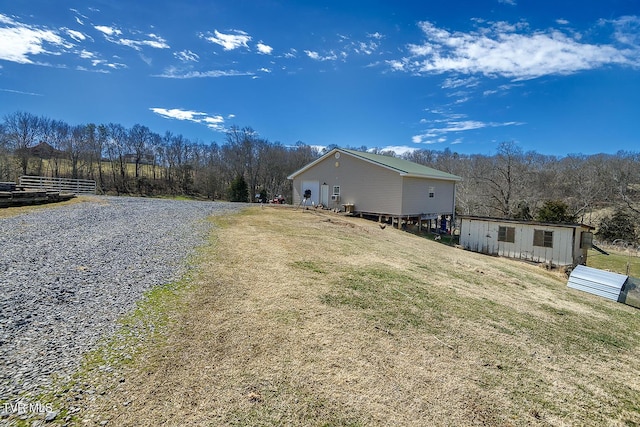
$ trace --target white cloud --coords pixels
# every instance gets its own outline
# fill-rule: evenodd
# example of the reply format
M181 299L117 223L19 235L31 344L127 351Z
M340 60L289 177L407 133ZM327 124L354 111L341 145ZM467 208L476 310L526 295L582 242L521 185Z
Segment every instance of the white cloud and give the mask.
M184 62L198 62L199 60L199 56L195 53L190 50L184 50L182 51L173 53L174 57Z
M320 56L318 52L305 50L305 52L309 58L316 60L320 60Z
M108 36L112 36L115 35L117 36L122 34L122 31L116 28L107 26L98 25L93 27L95 28L95 29L103 33Z
M253 76L256 74L252 72L243 72L235 70L221 70L199 71L184 71L175 67L169 67L161 75L155 75L155 77L159 77L179 79L198 78L214 78L223 77L246 76Z
M569 21L565 19L564 19L561 18L556 20L556 23L560 25L568 25L569 23Z
M479 85L479 79L475 77L471 77L467 78L446 78L441 87L444 89L450 89L462 87L475 87Z
M407 153L411 153L418 150L417 148L405 146L388 146L378 149L379 153L392 152L396 154L397 155L403 155Z
M80 13L77 9L72 8L68 9L75 14L75 19L78 24L84 26L84 22L82 18L89 20L87 16Z
M15 21L6 15L0 14L0 23L7 25L0 29L0 59L20 63L34 63L29 56L44 54L59 54L61 50L67 49L73 46L63 39L56 31L45 28L40 28L35 26L31 26ZM47 47L57 49L52 51Z
M505 4L513 6L516 6L517 4L516 0L498 0L499 3Z
M320 55L318 52L314 51L305 50L304 52L306 53L309 58L319 61L336 60L338 59L338 56L332 51L330 51L328 55L324 56ZM341 56L344 58L346 54L341 52Z
M198 122L208 115L202 112L178 109L167 109L154 107L150 109L151 111L166 118L171 118L179 120L185 120Z
M110 41L126 46L127 46L139 51L142 50L142 47L146 46L158 49L166 49L170 47L163 38L154 34L148 34L149 39L144 40L120 39L110 39Z
M288 52L284 54L284 57L289 59L298 57L297 56L297 50L293 48L291 48Z
M378 41L384 37L380 34L377 33L373 34L367 34L367 41L357 41L343 35L338 34L339 42L345 47L341 53L343 59L347 57L349 51L359 55L371 55L375 53L380 46Z
M96 67L99 66L107 67L107 68L115 70L119 69L128 68L125 64L113 62L109 62L105 60L101 59L93 59L91 62L92 66ZM84 70L86 69L82 68L80 68Z
M370 42L359 42L355 44L354 51L361 54L370 55L374 53L378 48L379 46L376 42L372 41L368 41Z
M79 42L84 41L87 37L81 32L75 30L67 29L66 28L66 33L72 38L76 41Z
M220 115L210 115L207 113L197 111L178 109L180 108L168 109L154 107L149 110L165 118L186 121L203 124L213 130L221 132L226 132L226 129L224 125L225 119Z
M640 17L636 16L625 16L618 19L610 21L614 28L614 36L618 42L628 45L633 46L637 51L640 44Z
M21 91L9 89L6 89L0 88L0 91L5 92L13 93L17 94L33 96L42 96L44 95L36 93Z
M397 71L404 71L407 64L408 63L404 60L389 60L385 62L390 66L392 70Z
M259 53L269 55L272 53L273 49L272 47L262 43L263 42L259 42L256 46Z
M144 46L159 49L165 49L170 48L165 39L153 33L147 34L145 39L119 38L123 35L123 31L118 28L98 25L93 27L98 31L102 32L107 40L113 43L133 48L138 51L141 51Z
M238 30L232 30L231 29L232 33L226 34L220 32L214 29L214 35L209 35L201 34L200 37L206 40L219 45L223 47L225 51L229 50L233 50L238 48L243 47L248 49L248 42L252 40L252 37L247 34L246 32Z
M523 23L513 25L502 22L494 23L487 27L471 32L453 32L440 28L429 22L419 23L426 39L422 44L411 44L406 47L412 56L411 60L402 59L388 62L392 69L398 71L410 71L414 73L435 73L454 72L466 74L482 74L488 76L498 75L515 79L531 79L546 75L569 74L610 64L639 65L640 61L637 32L631 30L640 28L639 19L625 21L617 21L617 28L625 28L617 33L619 41L635 45L633 49L619 49L611 45L602 45L579 43L579 35L571 37L558 30L537 31L524 33L527 26Z
M434 127L427 129L424 133L412 136L412 142L417 143L431 144L446 141L446 139L442 136L452 133L464 132L478 129L495 127L512 126L522 125L524 123L516 122L507 122L501 123L485 122L470 120L465 120L455 121L446 121L444 127ZM440 121L434 121L434 123L440 123Z
M152 58L141 53L139 55L142 60L149 66L151 66L153 62L153 60Z
M82 50L79 55L80 57L84 59L88 59L95 58L96 55L92 52L86 50Z
M218 115L217 116L207 117L203 120L203 121L210 129L221 132L225 132L226 130L225 126L224 125L224 119L222 116Z

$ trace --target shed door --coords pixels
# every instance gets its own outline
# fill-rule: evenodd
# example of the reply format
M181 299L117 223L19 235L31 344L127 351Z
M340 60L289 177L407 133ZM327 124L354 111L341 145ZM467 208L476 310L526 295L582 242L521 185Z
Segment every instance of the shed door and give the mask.
M306 201L307 205L318 204L320 195L320 186L319 181L302 181L302 185L300 194L302 198L306 190L311 190L311 197Z

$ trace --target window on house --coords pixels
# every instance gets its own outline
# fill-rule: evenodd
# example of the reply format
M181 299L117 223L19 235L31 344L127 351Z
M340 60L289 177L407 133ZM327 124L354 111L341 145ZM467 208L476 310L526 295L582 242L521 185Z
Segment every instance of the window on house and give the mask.
M553 231L538 230L534 230L534 237L533 246L548 247L550 248L553 247Z
M515 242L515 227L513 227L499 226L498 241L513 243Z
M582 232L581 235L580 248L585 248L589 249L592 248L593 238L593 233L589 232Z
M333 195L340 195L340 186L333 186Z
M435 196L435 187L429 187L428 192L428 197L430 198L434 198Z

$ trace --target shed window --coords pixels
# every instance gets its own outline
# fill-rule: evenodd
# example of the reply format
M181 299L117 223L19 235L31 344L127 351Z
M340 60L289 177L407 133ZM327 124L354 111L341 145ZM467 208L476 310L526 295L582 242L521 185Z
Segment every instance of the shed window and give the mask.
M534 234L533 245L535 246L546 247L553 248L553 231L538 230L534 230Z
M430 198L434 198L435 196L435 187L429 187L428 196Z
M498 241L513 243L515 242L515 227L513 227L499 226L498 239Z
M589 232L582 232L581 235L580 248L585 248L589 249L592 248L593 237L593 233Z
M339 196L340 194L340 186L333 186L333 195L335 195Z

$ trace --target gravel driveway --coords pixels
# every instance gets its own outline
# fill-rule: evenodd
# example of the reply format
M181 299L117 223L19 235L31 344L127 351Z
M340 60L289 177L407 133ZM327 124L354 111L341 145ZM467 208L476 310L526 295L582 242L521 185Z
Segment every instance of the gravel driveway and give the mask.
M100 337L115 330L117 318L132 309L145 291L156 285L168 283L182 276L186 271L186 258L206 237L212 224L202 220L211 215L220 215L240 210L246 205L216 202L199 202L121 197L99 197L93 201L47 209L0 220L0 401L14 401L20 393L34 394L51 384L51 375L68 376L78 367L83 353L90 349Z

